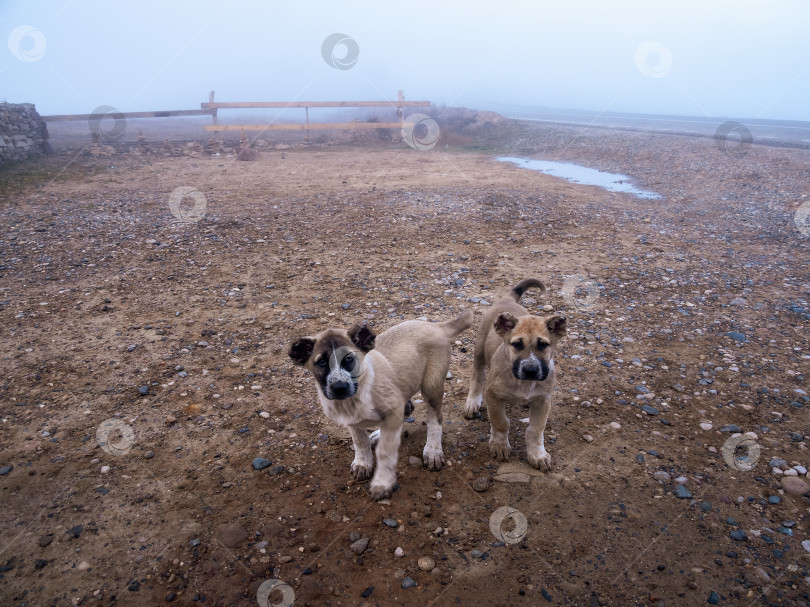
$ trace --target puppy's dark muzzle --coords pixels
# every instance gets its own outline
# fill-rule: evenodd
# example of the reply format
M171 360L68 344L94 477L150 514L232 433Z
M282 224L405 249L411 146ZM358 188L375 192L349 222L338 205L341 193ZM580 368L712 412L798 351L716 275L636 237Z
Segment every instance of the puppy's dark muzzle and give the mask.
M538 364L530 362L522 362L518 360L513 365L512 370L515 377L520 380L531 381L545 381L549 373L549 366L542 361Z
M341 400L353 396L356 391L356 385L340 380L327 384L326 396L332 400Z

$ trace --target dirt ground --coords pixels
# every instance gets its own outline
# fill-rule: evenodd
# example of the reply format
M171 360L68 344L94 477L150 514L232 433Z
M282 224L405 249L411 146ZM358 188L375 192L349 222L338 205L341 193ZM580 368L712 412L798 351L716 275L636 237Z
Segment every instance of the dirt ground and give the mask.
M288 584L269 593L269 604L320 605L808 605L810 597L810 499L783 490L789 474L804 480L810 424L807 397L810 241L794 224L794 214L810 193L810 151L752 146L739 157L722 152L710 139L513 124L508 139L486 149L439 148L419 152L400 144L263 149L256 162L237 162L232 156L82 155L75 149L1 170L0 180L0 469L0 547L0 604L9 606L160 605L250 606L267 604L268 579ZM379 331L407 318L448 319L471 307L477 315L521 278L544 279L548 293L528 292L523 301L535 313L563 312L570 324L557 356L559 383L546 436L554 470L544 475L527 466L522 406L510 409L512 460L504 465L489 458L487 418L465 420L462 411L471 370L474 330L466 331L455 344L444 404L446 468L434 473L408 462L425 444L424 405L418 402L400 448L399 489L390 500L375 504L349 473L352 447L320 411L313 381L287 358L288 343L300 336L365 320ZM651 201L572 183L492 160L499 153L569 161L628 175L663 198ZM760 452L751 471L727 464L721 448L735 432L753 432ZM197 216L188 215L189 196L175 213L198 222L178 221L169 205L182 186L197 190ZM503 506L519 512L496 533ZM256 457L271 463L256 471Z

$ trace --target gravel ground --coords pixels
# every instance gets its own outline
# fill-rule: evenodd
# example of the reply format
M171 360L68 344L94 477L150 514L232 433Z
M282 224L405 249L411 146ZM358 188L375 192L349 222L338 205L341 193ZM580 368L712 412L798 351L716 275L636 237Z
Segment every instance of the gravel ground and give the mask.
M806 605L810 600L810 522L807 394L810 242L793 220L810 192L810 151L753 146L727 155L710 139L512 123L507 140L420 152L396 145L263 149L257 162L238 162L232 157L122 153L91 158L67 147L56 156L3 169L0 190L0 598L2 605L258 605L292 599L295 605ZM285 357L295 337L366 320L378 330L411 318L447 319L470 307L479 314L514 283L531 275L545 280L548 294L527 293L522 303L537 313L560 312L570 321L557 358L559 384L546 435L554 470L544 475L526 465L524 409L511 408L513 459L504 465L489 459L487 417L467 421L461 414L471 369L474 331L463 333L455 344L444 404L446 468L437 473L422 469L424 403L406 423L400 455L399 489L388 502L371 503L365 483L352 482L347 435L322 416L312 380ZM649 201L568 182L492 160L498 153L566 161L630 176L663 198ZM179 187L198 190L182 204L170 211Z

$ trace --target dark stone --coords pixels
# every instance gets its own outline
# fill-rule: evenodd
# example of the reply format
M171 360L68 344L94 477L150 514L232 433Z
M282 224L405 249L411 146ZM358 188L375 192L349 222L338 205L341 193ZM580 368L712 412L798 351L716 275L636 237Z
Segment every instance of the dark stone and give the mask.
M262 457L256 457L252 463L252 467L256 470L262 470L270 466L271 466L272 462Z

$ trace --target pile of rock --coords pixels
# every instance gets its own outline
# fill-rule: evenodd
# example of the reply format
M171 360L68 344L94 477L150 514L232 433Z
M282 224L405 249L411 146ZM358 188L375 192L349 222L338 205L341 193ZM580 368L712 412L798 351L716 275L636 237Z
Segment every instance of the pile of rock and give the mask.
M35 105L28 103L20 104L0 103L0 162L23 159L44 154L49 147L47 126L36 110Z

